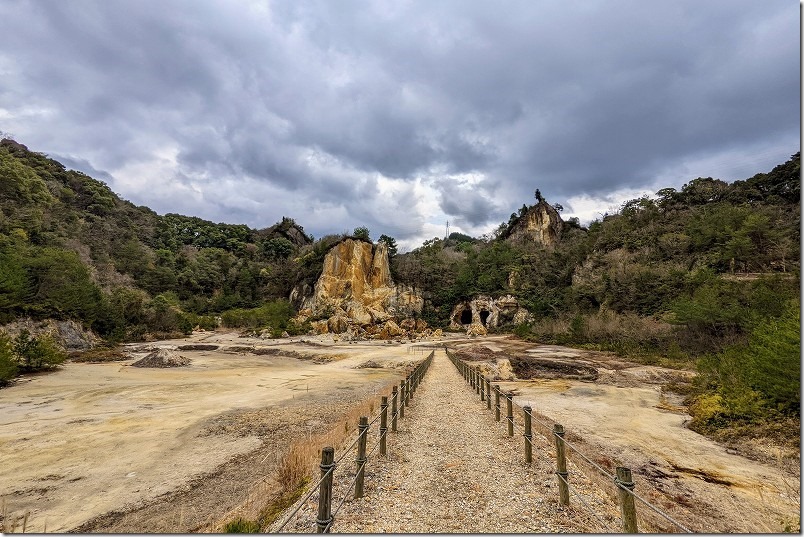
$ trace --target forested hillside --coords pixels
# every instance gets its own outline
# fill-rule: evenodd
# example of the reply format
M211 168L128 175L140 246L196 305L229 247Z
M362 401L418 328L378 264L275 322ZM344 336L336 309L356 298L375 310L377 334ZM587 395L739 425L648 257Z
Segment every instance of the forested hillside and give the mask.
M288 258L313 240L290 218L264 230L254 230L244 225L218 223L176 214L160 216L145 207L138 207L116 196L106 185L79 172L65 169L63 165L10 140L0 141L0 323L20 317L75 319L109 340L135 339L154 334L187 331L197 324L214 325L213 315L235 308L254 308L287 297L297 276Z
M719 422L799 414L800 171L799 153L769 172L729 184L715 178L696 178L677 190L666 188L653 196L628 201L618 210L584 227L574 218L556 225L554 245L515 238L527 213L545 202L537 191L537 206L524 206L485 238L475 238L459 233L427 241L412 252L397 255L393 237L381 236L390 247L392 276L397 283L416 288L425 299L422 317L433 327L445 327L454 304L478 295L513 295L535 317L532 323L502 328L530 340L615 351L639 360L678 367L698 367L700 375L691 400L698 428L717 427ZM162 215L119 198L104 184L11 140L0 141L0 324L23 317L76 320L110 342L157 337L220 325L270 329L273 334L306 332L310 326L293 323L294 309L287 300L294 286L315 284L328 249L344 235L331 235L315 241L290 217L263 230L175 214ZM0 355L12 353L14 345L0 340ZM357 228L354 234L368 240L370 230ZM0 375L8 377L16 371L0 366ZM556 218L561 206L546 206Z

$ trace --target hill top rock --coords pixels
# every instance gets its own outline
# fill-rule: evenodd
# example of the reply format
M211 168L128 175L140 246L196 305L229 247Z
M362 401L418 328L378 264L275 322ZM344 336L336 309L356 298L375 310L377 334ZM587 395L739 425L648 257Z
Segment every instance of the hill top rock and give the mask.
M371 335L383 334L393 336L402 335L403 331L399 326L401 321L419 315L423 306L423 299L412 289L394 285L390 272L387 247L384 243L373 244L360 239L348 238L333 246L326 255L321 276L317 281L311 294L302 297L303 291L294 290L290 301L301 301L300 317L311 319L315 329L320 333L330 332L342 333L351 329Z

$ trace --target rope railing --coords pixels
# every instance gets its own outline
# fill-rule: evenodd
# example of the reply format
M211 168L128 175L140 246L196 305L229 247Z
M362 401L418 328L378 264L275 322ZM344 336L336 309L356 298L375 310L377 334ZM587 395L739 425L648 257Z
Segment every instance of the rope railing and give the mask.
M512 406L516 406L525 418L524 434L526 463L530 463L532 449L535 445L532 439L532 424L537 425L542 437L555 443L555 456L558 469L555 473L559 481L560 504L569 506L569 493L573 493L581 503L607 530L612 529L602 521L567 478L569 473L566 468L566 448L585 462L595 471L614 484L619 497L623 523L623 532L628 533L638 533L634 499L682 531L692 534L691 530L635 492L630 469L618 466L616 476L588 457L576 446L565 438L563 425L555 424L550 425L534 416L531 407L510 403L513 397L511 392L503 393L498 385L493 385L495 402L493 410L495 414L495 421L505 422L509 438L522 429L513 417ZM489 387L489 380L477 367L473 367L446 349L447 356L472 389L479 394L487 409L492 409L490 389L483 389L484 384ZM501 399L505 397L506 414L503 421Z
M330 531L336 516L348 498L350 491L354 491L354 498L362 497L366 464L379 448L379 456L387 456L386 445L388 419L390 416L392 433L396 431L396 420L404 417L404 409L413 397L425 373L431 365L435 351L431 351L428 357L416 365L400 383L400 391L394 386L390 398L381 396L380 412L369 421L369 417L361 416L358 428L358 435L340 455L336 461L334 457L334 449L330 447L322 448L321 473L320 478L297 503L295 507L272 532L279 533L295 518L318 488L319 494L319 508L316 523L318 533L326 533ZM335 510L331 510L333 480L336 469L348 454L352 452L357 447L355 474ZM366 453L366 442L370 429L379 419L380 423L378 430L379 435L371 450ZM389 414L389 407L397 409Z

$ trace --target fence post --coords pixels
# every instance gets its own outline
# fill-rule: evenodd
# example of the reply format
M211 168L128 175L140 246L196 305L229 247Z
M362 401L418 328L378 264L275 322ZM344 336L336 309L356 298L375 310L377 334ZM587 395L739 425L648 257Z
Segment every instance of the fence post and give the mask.
M491 387L490 380L487 378L485 382L486 394L487 409L491 409Z
M524 419L524 424L525 452L525 461L528 465L532 463L532 429L531 414L532 408L528 406L523 407Z
M495 421L499 422L501 418L500 392L499 384L494 386L495 394Z
M395 384L392 388L392 407L391 428L392 432L397 432L397 416L398 394L398 389Z
M359 433L357 459L355 459L356 465L356 479L354 487L354 497L355 499L363 497L364 493L364 486L365 464L367 460L366 455L367 433L368 427L368 417L360 417L359 426Z
M616 479L615 481L618 486L618 493L621 506L623 529L623 533L638 533L635 504L633 495L628 492L634 489L635 485L632 480L632 474L630 468L622 467L616 467Z
M387 396L383 396L382 395L380 409L381 407L380 429L379 430L380 434L380 438L379 451L380 456L387 456L386 450L387 448L386 436L387 428L387 418L388 400Z
M566 464L565 446L563 439L565 433L563 425L558 424L554 424L554 431L556 450L556 459L557 469L556 473L559 477L560 504L563 506L569 505L569 498L568 475Z
M333 519L331 512L332 488L334 468L334 448L330 447L323 447L320 466L321 474L323 478L320 484L318 514L316 522L317 528L317 533L324 533L325 529L332 523Z
M469 381L470 385L473 390L475 389L475 372L473 368L469 368Z
M479 367L479 365L475 371L475 388L476 394L480 394L481 387L480 389L480 387L482 383Z
M513 393L509 392L505 394L506 398L507 421L508 435L510 437L512 437L514 432L513 408L512 401Z
M486 382L485 378L481 373L480 377L479 388L481 402L485 401L485 382Z
M399 417L404 419L404 412L406 404L406 385L405 380L402 380L400 384L400 400Z

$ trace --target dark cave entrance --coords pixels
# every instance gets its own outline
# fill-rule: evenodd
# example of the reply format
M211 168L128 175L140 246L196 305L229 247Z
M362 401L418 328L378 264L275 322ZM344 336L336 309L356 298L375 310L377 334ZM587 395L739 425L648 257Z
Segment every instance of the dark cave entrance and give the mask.
M486 310L482 310L479 312L480 318L480 320L483 325L486 326L486 321L490 314L490 312Z
M472 314L471 309L464 309L461 313L460 319L460 323L464 325L466 325L471 324L472 320Z

